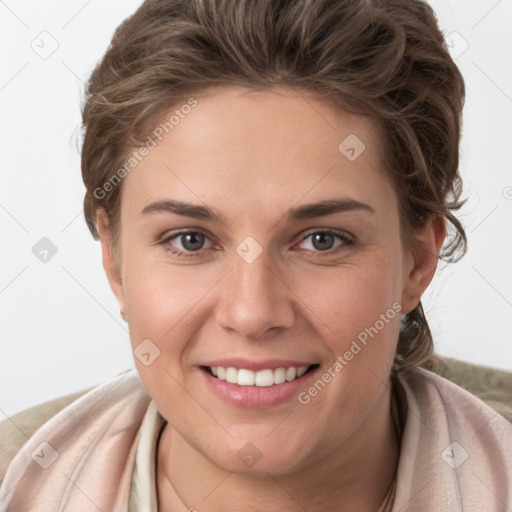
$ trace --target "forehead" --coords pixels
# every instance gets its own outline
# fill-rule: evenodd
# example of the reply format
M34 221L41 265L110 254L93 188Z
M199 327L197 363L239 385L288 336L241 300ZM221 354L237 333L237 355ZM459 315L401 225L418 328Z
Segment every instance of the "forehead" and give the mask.
M176 105L162 117L160 124L150 136L155 144L137 164L125 179L123 195L130 195L130 204L141 210L148 203L156 200L179 196L182 200L212 202L227 209L243 206L253 211L300 201L301 197L307 200L329 198L334 194L353 197L357 200L379 202L377 194L383 192L382 201L388 201L393 190L383 167L384 147L380 126L373 120L345 112L305 94L289 89L280 89L253 92L233 87L211 90L195 96L195 104L191 109ZM229 196L231 203L218 204Z

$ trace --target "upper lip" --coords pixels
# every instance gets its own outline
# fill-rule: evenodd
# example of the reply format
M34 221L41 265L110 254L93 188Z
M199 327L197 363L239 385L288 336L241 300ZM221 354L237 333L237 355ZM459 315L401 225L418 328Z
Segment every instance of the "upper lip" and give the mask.
M202 363L200 366L217 367L225 367L223 368L233 367L237 369L245 369L254 371L258 371L266 369L288 368L293 367L299 368L305 366L310 366L315 363L310 361L306 362L302 361L292 360L270 359L258 361L239 358L232 358L228 359L218 359Z

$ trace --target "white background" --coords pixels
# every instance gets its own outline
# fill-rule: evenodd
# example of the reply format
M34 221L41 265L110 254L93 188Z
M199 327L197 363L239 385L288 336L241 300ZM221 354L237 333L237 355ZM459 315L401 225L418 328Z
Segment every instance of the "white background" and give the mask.
M81 211L84 191L80 173L78 144L83 83L107 48L116 26L139 6L141 0L68 1L0 0L1 65L0 70L0 138L1 142L0 185L0 231L2 235L0 257L0 420L29 406L100 383L133 365L127 330L101 266L100 247L89 234ZM460 263L439 270L424 298L438 353L512 371L512 30L512 0L437 0L432 3L466 81L467 91L461 169L469 202L460 215L469 237L469 252ZM31 251L41 237L48 237L59 250L56 255L44 264ZM55 52L44 60L30 46L39 44L44 36L46 48L59 44Z

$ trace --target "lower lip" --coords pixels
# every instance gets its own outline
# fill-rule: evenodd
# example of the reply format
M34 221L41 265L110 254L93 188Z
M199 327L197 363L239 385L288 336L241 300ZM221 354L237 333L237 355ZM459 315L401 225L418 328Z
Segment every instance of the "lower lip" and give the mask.
M297 379L280 384L266 387L248 386L242 386L224 381L212 376L208 372L201 368L200 371L203 375L210 389L219 397L225 401L233 405L244 408L268 408L283 404L299 394L305 383L311 376L315 374L318 368L315 368Z

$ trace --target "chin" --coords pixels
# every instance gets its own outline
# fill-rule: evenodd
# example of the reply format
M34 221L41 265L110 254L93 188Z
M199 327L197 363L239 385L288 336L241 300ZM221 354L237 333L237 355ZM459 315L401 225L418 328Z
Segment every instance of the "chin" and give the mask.
M230 444L216 447L213 452L209 446L203 453L213 464L223 470L242 475L261 476L290 474L307 466L308 454L305 446L306 440L297 444L277 439L271 442L262 435L259 440L251 441L250 437L243 441L233 439Z

